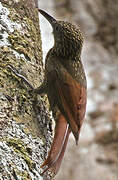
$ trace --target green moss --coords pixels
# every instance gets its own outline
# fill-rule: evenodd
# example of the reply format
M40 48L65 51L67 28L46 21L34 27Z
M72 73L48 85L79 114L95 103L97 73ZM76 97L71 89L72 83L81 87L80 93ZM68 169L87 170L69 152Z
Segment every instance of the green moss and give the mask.
M29 149L27 152L27 147L26 149L25 145L21 139L15 138L13 139L7 139L6 142L10 145L8 146L12 146L15 152L19 154L18 155L22 157L24 159L28 166L30 170L34 168L35 167L35 163L33 162L29 156L30 156L29 153ZM32 151L30 149L30 155Z
M18 176L22 177L22 180L31 180L32 179L28 172L25 170L21 172L22 171L20 171L15 167L14 166L14 164L12 164L12 167L14 167L13 169L13 173L12 173L15 179L16 177L16 180Z

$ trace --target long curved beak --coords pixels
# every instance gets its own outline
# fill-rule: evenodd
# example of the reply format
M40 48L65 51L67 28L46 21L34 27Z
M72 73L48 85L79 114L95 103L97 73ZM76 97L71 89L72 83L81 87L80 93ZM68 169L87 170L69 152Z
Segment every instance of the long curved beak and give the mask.
M55 19L47 13L44 11L40 9L37 10L49 21L49 22L53 27L53 25L56 21L56 19Z

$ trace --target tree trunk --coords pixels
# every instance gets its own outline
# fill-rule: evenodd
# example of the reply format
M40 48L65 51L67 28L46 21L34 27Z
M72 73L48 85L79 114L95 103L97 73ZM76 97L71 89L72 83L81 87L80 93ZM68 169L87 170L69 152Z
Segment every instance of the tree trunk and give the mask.
M49 114L47 111L47 100L45 96L30 95L28 92L29 88L21 81L21 79L15 76L8 67L9 64L16 68L20 74L24 75L31 83L34 87L38 87L41 83L43 79L43 72L41 39L39 26L38 13L33 0L28 0L21 1L17 0L1 0L0 3L0 179L19 179L17 180L23 179L48 179L47 175L43 178L39 175L41 171L40 166L43 162L50 144L51 137L50 133L49 118Z

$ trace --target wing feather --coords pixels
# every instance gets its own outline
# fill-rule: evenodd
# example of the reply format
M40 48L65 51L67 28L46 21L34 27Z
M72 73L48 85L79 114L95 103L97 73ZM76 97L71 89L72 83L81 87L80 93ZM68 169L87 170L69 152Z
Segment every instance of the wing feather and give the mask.
M55 98L58 107L60 111L65 117L67 121L68 122L72 132L77 142L79 137L79 133L83 120L85 112L86 102L86 88L80 84L75 80L72 77L66 70L62 70L58 69L59 70L52 70L50 74L52 80L53 78L53 83L51 83L51 86L54 90L54 96L56 96L56 100Z

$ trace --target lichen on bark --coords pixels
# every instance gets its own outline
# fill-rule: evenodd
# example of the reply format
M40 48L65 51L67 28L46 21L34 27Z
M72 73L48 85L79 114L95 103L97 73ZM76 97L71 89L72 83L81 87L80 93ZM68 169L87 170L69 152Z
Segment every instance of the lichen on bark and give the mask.
M43 80L43 75L42 52L42 48L38 16L38 12L36 8L33 0L26 1L28 0L21 1L17 0L1 0L0 5L0 138L0 179L6 178L7 179L41 179L40 172L40 166L45 156L50 144L51 137L49 129L49 117L48 112L46 107L47 101L46 97L28 94L28 87L17 77L13 74L7 66L9 63L13 66L23 75L29 80L34 87L39 86Z

